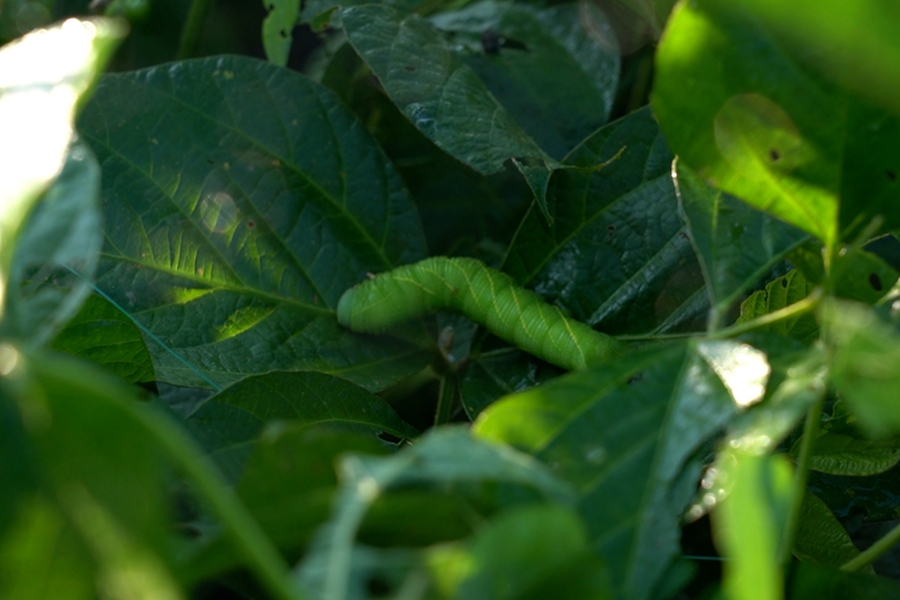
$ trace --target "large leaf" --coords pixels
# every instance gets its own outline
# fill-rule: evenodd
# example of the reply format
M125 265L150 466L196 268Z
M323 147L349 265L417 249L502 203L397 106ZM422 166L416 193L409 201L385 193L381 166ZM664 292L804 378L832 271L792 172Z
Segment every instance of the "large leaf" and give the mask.
M892 600L900 595L900 583L892 579L848 572L811 563L794 564L795 568L788 587L788 599L793 600L843 600L849 598L860 600Z
M702 443L736 414L738 407L759 399L765 388L768 364L764 354L742 343L722 341L648 348L625 355L601 368L570 375L534 389L505 398L484 411L474 427L480 437L503 441L528 451L549 464L555 472L578 487L580 511L585 519L592 544L610 566L617 598L647 599L679 552L680 516L696 486L697 467L690 458Z
M372 388L380 388L421 367L426 359L408 344L352 334L339 327L332 312L340 295L368 272L377 272L421 257L425 249L417 217L395 171L361 127L330 93L298 74L246 58L232 57L190 61L128 74L106 76L81 120L81 130L98 154L104 169L103 196L107 238L97 284L166 346L151 345L158 379L180 385L221 386L253 373L300 368L339 373Z
M673 169L680 208L689 226L689 233L705 275L713 307L717 315L727 310L745 289L752 285L788 252L807 238L801 231L752 208L725 193L708 186L688 167L678 164Z
M24 224L18 238L7 288L7 318L2 325L3 335L17 338L30 347L41 346L57 333L78 310L90 292L90 281L98 262L102 236L98 198L100 183L99 168L90 150L80 143L72 147L64 167L56 181L45 193Z
M70 20L51 29L36 31L0 50L0 164L4 164L4 174L0 179L0 278L5 291L16 241L22 223L38 196L58 174L66 161L68 148L73 136L73 122L76 109L124 32L118 24L110 21L85 22ZM35 337L47 336L45 330Z
M578 11L572 6L537 11L524 6L484 2L459 13L441 16L433 23L382 4L351 7L341 14L347 38L383 85L386 92L417 128L448 153L483 174L497 173L509 159L521 171L545 213L546 184L557 160L607 118L618 70L618 58L595 43L579 25ZM485 56L479 40L480 34L498 27L502 35L517 36L526 49L500 49L500 56ZM475 48L452 42L441 28L464 34ZM563 102L567 109L561 111L558 102Z
M886 471L900 462L900 450L897 440L867 440L825 431L820 434L813 443L810 459L810 468L835 475L848 475L863 476L872 475ZM793 446L791 450L792 455L797 456L801 445L802 436Z
M503 270L550 301L569 309L573 316L610 333L643 333L654 330L685 305L692 305L693 295L705 287L684 226L678 214L677 200L670 173L671 155L649 109L643 109L607 126L589 138L565 159L566 164L583 169L555 173L548 198L554 224L550 228L534 210L525 218L503 264ZM599 170L590 168L611 161Z
M891 209L898 198L894 182L900 160L900 147L896 142L897 121L859 103L824 83L807 69L808 52L793 53L758 22L735 10L731 2L709 0L680 4L670 20L657 57L657 75L653 97L654 110L671 145L684 162L713 185L818 237L831 249L842 235L869 225L873 218L883 218L889 228L897 225L896 211ZM881 162L873 163L866 155L875 146Z
M245 378L220 392L204 403L188 420L206 450L211 453L227 474L235 476L267 424L277 421L289 421L309 427L324 424L352 431L372 434L386 432L400 438L414 438L418 432L403 421L385 401L350 382L330 375L314 372L275 372Z
M830 566L839 567L860 554L846 531L825 503L814 494L805 493L794 543L793 553L803 560L809 560Z
M768 283L765 290L759 290L750 295L741 305L740 314L737 323L742 324L784 308L804 299L812 292L813 287L799 271L794 270ZM805 343L811 343L818 338L818 327L814 315L806 313L779 320L767 326L766 330L791 337Z

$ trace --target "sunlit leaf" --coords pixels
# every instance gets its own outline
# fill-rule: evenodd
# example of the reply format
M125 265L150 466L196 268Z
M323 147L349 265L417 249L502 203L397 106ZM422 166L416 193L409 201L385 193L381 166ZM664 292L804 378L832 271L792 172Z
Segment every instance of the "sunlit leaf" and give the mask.
M300 13L300 0L264 0L264 4L269 12L263 23L262 30L262 40L267 59L277 65L286 66L292 43L292 33Z
M337 325L333 310L341 294L366 276L421 257L425 250L418 219L396 173L360 125L328 91L295 73L249 58L231 57L190 61L104 78L79 125L103 164L103 198L107 237L97 285L161 342L150 345L158 379L179 385L221 387L253 373L302 368L338 373L376 390L421 368L428 357L408 343L352 334Z

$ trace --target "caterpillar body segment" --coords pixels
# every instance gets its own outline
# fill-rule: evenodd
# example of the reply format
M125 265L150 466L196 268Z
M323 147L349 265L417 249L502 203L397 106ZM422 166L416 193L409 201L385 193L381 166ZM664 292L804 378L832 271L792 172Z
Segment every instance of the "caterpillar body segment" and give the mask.
M507 275L486 266L478 260L466 258L434 257L380 274L346 291L339 301L337 313L338 322L354 331L368 333L380 333L400 322L441 310L459 312L503 339L548 362L569 370L578 370L605 361L623 348L617 340L563 314L558 307L548 304L535 293L519 286Z

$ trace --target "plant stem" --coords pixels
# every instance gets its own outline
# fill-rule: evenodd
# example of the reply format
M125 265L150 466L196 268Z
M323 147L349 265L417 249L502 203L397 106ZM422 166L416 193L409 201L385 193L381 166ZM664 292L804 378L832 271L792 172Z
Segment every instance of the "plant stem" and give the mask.
M900 541L900 525L897 525L867 549L840 567L841 571L855 571L867 566L873 562L893 546Z
M455 401L457 388L455 375L449 373L445 373L441 380L438 402L435 416L434 425L437 426L447 423L449 421L452 408Z
M818 435L819 423L824 401L824 395L812 405L807 412L798 460L793 492L792 503L784 531L784 536L782 540L780 562L785 565L790 561L792 555L793 543L805 494L814 443Z
M182 60L193 57L196 53L201 33L210 9L212 5L212 0L192 0L188 15L185 23L177 55L177 59Z
M126 412L152 435L167 452L169 456L190 479L200 497L219 520L223 530L246 561L248 569L256 575L261 585L277 600L305 600L305 596L300 589L292 585L288 566L252 517L218 476L212 466L191 441L177 426L160 414L149 411L139 411L134 407L124 405Z
M817 306L821 299L823 294L821 289L817 288L808 296L802 300L778 310L770 313L748 322L718 331L708 337L712 339L716 339L736 336L786 319L798 317L812 310Z

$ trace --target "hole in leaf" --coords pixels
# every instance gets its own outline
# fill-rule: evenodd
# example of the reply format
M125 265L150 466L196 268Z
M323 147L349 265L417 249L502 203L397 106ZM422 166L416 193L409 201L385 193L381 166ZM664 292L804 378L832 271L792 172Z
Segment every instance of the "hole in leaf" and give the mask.
M871 273L868 279L871 286L875 291L882 291L883 287L879 278L876 273Z
M387 432L383 431L377 434L377 437L383 441L393 445L398 445L404 440Z
M780 153L775 149L774 148L769 150L769 157L772 162L777 162L781 157Z
M207 159L206 163L207 162L210 165L214 165L215 163L216 162L212 159Z
M786 279L782 279L781 284L783 288L787 288L788 286L788 282Z
M285 30L281 30L279 33L282 38L287 39L289 36L288 32Z
M895 181L897 177L897 175L895 171L891 169L888 169L885 174L890 181Z
M416 69L414 66L410 65L405 65L405 67L404 67L406 71L411 72L415 71Z
M370 595L374 597L383 597L388 595L391 591L391 587L385 580L377 576L369 578L366 582L366 588Z
M256 225L254 221L248 221L247 224L248 227L251 228L255 227L255 225Z

